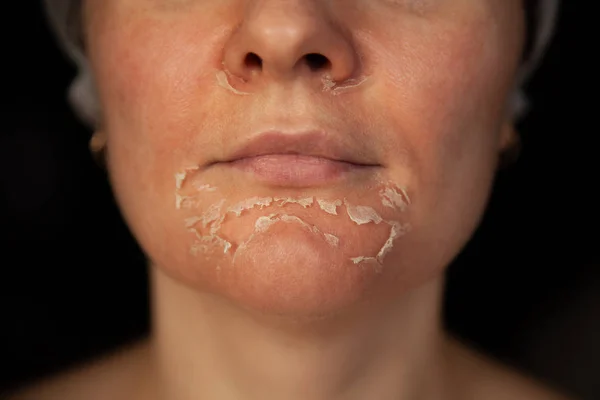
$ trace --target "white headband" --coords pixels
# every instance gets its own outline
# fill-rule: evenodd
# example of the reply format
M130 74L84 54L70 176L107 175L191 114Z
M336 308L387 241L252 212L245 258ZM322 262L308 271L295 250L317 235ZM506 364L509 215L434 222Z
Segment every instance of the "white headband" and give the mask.
M61 45L70 58L75 62L79 71L69 90L69 100L77 115L86 123L93 127L97 125L100 109L98 99L87 59L80 48L74 41L70 31L73 27L68 25L74 21L68 13L73 12L73 2L82 0L44 0L49 18ZM510 112L515 119L519 119L525 115L529 108L529 102L522 88L523 84L529 79L538 67L549 44L556 26L559 4L559 0L539 0L535 14L537 31L533 35L533 48L528 58L521 66L516 84L516 88L510 102Z

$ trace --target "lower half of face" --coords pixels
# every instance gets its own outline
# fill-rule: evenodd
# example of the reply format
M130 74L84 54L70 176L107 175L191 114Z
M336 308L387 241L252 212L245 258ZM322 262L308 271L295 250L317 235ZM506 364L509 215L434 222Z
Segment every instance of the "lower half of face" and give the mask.
M243 307L266 313L298 317L316 317L339 312L365 302L389 301L439 275L469 238L482 215L495 171L506 100L514 77L521 43L513 22L520 15L517 2L459 1L453 11L431 2L416 9L406 3L356 1L356 7L318 7L309 2L258 2L241 13L232 1L191 7L186 11L155 9L136 17L115 0L105 3L92 26L90 48L105 111L110 176L125 218L154 265L188 286L226 298ZM289 14L297 16L286 23L307 34L288 38L295 53L278 46L260 27L279 24ZM304 68L304 52L318 55L326 62ZM328 73L348 78L338 86ZM248 63L247 54L257 54L261 63ZM323 23L336 19L337 23L324 30ZM247 60L236 67L236 56ZM294 10L277 10L294 4Z

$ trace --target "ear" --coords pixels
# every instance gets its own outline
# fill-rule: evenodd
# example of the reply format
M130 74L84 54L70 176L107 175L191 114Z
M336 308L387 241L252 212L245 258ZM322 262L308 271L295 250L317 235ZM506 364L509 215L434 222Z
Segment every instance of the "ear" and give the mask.
M93 134L90 140L89 146L92 153L98 153L102 151L105 147L106 146L107 138L106 132L103 130L96 130Z
M500 132L499 143L499 155L500 167L505 167L515 162L520 154L521 146L521 140L512 120L507 119L503 124Z
M93 157L100 166L104 166L106 149L107 140L107 136L106 131L100 129L95 131L92 136L89 143L89 147Z

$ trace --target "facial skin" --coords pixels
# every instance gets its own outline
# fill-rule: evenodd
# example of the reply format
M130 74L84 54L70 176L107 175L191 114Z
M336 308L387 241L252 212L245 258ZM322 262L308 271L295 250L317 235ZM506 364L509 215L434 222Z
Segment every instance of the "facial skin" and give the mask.
M512 129L507 107L521 53L524 22L519 0L324 0L88 0L85 8L88 54L93 68L103 110L101 130L107 135L107 166L118 202L128 223L153 265L189 287L221 296L242 307L265 313L300 318L342 313L360 304L389 301L441 274L472 234L484 210L502 146ZM223 162L262 132L279 131L289 135L317 130L321 133L306 142L333 141L350 157L370 166L353 168L323 183L298 185L286 175L286 163L277 182ZM359 257L375 258L390 240L393 248L378 260L358 262ZM373 210L370 223L356 224L356 213ZM318 202L339 202L335 216L319 206ZM255 204L258 197L262 203L237 214L231 207ZM298 152L315 152L314 147L302 145ZM393 207L390 195L402 198ZM264 166L271 168L274 159L266 159Z

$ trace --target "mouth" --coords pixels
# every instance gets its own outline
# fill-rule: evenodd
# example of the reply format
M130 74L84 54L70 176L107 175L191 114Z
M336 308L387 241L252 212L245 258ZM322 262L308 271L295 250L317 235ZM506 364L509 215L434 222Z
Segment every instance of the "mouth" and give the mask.
M365 149L335 139L320 131L285 133L278 131L270 131L259 134L236 149L227 157L211 164L247 174L258 182L272 186L287 187L311 187L331 184L354 175L370 172L382 165L374 161L374 157L366 153Z

